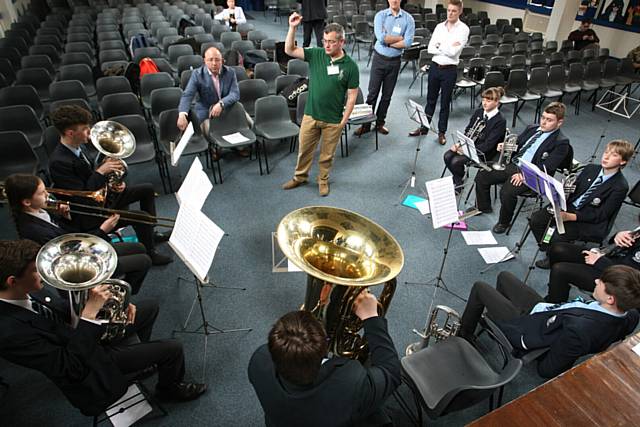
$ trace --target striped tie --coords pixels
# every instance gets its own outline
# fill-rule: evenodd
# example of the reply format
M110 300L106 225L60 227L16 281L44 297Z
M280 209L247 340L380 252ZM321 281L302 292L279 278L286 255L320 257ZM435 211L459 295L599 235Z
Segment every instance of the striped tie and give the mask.
M584 194L580 197L578 205L577 204L576 209L580 209L581 208L585 205L588 200L590 195L601 185L603 181L603 177L602 176L598 176L598 177Z
M543 132L539 129L525 144L513 157L514 160L520 157L525 154L528 149L534 144Z
M33 310L40 315L57 323L65 323L65 321L53 310L49 307L39 302L32 298L31 302Z

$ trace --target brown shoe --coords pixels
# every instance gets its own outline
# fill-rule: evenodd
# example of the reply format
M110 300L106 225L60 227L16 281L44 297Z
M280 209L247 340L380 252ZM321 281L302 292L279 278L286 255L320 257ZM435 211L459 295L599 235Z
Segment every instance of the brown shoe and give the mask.
M389 134L389 130L382 124L378 125L377 124L376 128L378 132L379 133L383 135L387 135Z
M284 184L282 185L282 189L285 190L289 190L300 186L306 184L306 181L296 181L295 179L291 179Z
M251 152L250 149L247 148L237 149L236 151L239 156L245 158L249 157Z
M370 124L363 124L363 125L359 127L355 132L354 130L354 135L359 137L370 131Z
M319 183L319 195L323 197L328 196L329 192L329 186L328 182L323 182Z
M425 135L428 133L429 129L425 127L421 127L411 132L410 131L409 136L413 137L418 136Z
M438 143L441 145L445 145L446 143L446 138L445 133L441 132L440 132L438 136Z

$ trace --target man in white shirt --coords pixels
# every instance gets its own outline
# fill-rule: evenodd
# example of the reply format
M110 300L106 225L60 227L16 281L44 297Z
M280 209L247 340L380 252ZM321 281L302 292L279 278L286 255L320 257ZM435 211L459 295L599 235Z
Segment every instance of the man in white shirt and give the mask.
M221 13L215 15L213 19L224 21L226 25L230 27L234 32L238 24L242 24L247 22L247 21L242 8L235 5L235 0L227 0L227 4L228 8L223 10Z
M425 111L430 120L433 116L438 97L441 96L440 110L438 124L439 137L438 142L442 145L446 144L446 136L450 104L457 76L457 68L460 54L468 39L469 33L469 27L458 19L463 9L463 4L461 0L449 0L447 11L447 21L437 25L433 33L428 46L428 52L434 55L432 59L432 64L429 70L427 100ZM425 125L409 133L409 136L427 135L428 129Z

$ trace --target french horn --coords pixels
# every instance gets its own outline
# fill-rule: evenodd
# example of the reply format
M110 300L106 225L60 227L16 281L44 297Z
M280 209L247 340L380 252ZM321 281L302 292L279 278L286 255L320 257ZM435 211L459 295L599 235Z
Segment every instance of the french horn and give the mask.
M111 295L95 318L106 322L106 328L101 340L109 341L124 336L127 322L127 311L131 294L131 288L129 284L122 280L111 278L117 266L117 255L114 248L106 241L96 236L82 233L72 233L57 237L43 245L36 257L36 268L44 282L60 290L69 291L71 307L75 315L79 318L89 297L89 289L99 285L108 285Z
M312 206L296 210L283 217L277 229L278 243L285 256L294 264L308 274L304 309L312 312L323 324L329 338L329 349L333 354L363 361L368 357L368 347L366 341L359 333L362 328L362 323L353 312L353 304L360 293L368 287L383 284L383 288L378 298L380 315L384 315L387 311L396 288L396 277L403 267L404 255L398 242L382 227L361 215L344 209L324 206Z

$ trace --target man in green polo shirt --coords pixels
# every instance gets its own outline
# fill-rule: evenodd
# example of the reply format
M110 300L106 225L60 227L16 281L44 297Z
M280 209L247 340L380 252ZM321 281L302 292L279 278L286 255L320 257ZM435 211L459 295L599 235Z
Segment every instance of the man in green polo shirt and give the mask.
M289 17L289 29L285 43L285 52L289 55L309 62L310 68L308 97L300 130L298 158L294 178L283 184L283 189L288 190L307 183L315 149L322 139L320 151L318 181L320 196L329 195L329 175L338 141L356 102L359 80L359 71L357 65L343 50L345 41L343 28L338 24L329 24L324 28L323 41L324 48L302 48L295 46L295 32L302 19L301 15L294 13Z

